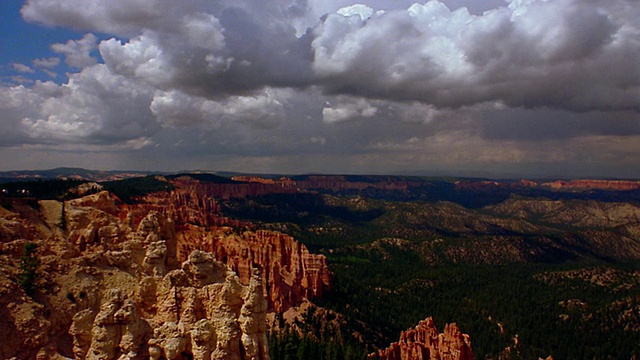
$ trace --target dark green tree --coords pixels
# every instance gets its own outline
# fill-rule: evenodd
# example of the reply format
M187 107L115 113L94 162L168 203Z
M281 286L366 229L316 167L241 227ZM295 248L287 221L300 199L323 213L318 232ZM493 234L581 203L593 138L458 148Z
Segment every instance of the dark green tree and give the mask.
M37 272L40 262L36 252L38 245L34 243L27 243L24 247L23 254L20 259L20 273L18 276L18 280L19 284L24 290L27 295L32 296L35 292L35 284L37 276Z
M65 231L67 230L66 213L65 209L65 205L64 201L62 201L62 205L61 212L60 221L59 225L61 229Z

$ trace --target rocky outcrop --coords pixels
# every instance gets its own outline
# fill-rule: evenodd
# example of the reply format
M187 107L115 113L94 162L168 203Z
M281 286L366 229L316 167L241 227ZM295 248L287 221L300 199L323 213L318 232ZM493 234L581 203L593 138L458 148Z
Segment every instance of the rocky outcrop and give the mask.
M118 288L108 290L98 313L94 313L89 309L76 314L69 331L74 338L74 355L76 359L141 359L146 357L147 349L147 341L151 332L150 325L137 314L135 305L131 299L126 299ZM94 318L90 330L88 326L90 318Z
M11 269L10 265L0 260L0 301L0 354L0 358L5 359L15 358L26 359L40 351L45 353L51 342L49 335L51 328L51 323L45 316L45 307L37 303L21 291L12 280L12 274L7 274L6 270Z
M122 205L118 216L126 222L130 222L132 227L137 224L139 234L146 234L146 227L160 233L167 245L167 264L174 267L194 250L203 250L211 253L237 273L243 284L248 284L255 268L261 272L270 311L283 312L293 306L297 306L307 299L322 297L331 288L331 276L324 255L311 254L306 247L290 236L275 231L257 230L253 224L227 218L221 214L220 206L209 193L210 186L229 184L204 184L190 178L180 179L173 182L177 189L169 193L161 193L145 197L144 202L134 205ZM153 265L144 263L145 268L151 269ZM154 239L147 239L146 243L154 243Z
M63 203L55 201L41 202L36 206L17 205L10 211L5 209L0 215L6 223L13 222L18 225L3 227L8 235L0 244L0 334L4 335L0 347L0 358L97 359L105 360L144 359L269 359L266 337L266 320L267 302L261 274L257 271L247 277L244 285L236 274L211 254L196 249L179 260L176 253L178 233L184 229L160 212L152 209L144 216L138 213L123 214L106 192ZM34 295L28 296L18 284L19 258L27 243L37 243L39 264Z
M295 184L289 181L257 181L230 183L220 183L202 182L186 176L175 179L172 182L175 186L183 190L195 192L200 196L205 195L210 197L219 199L242 198L250 196L255 196L276 193L293 193L297 191Z
M81 359L168 359L190 357L197 359L266 359L268 355L266 332L266 312L283 311L326 293L332 284L325 256L312 254L292 237L278 232L257 230L253 224L225 217L209 188L196 181L182 179L181 186L170 192L149 195L136 204L124 204L105 191L64 202L49 200L37 202L17 198L10 209L0 207L0 260L8 271L0 275L5 284L3 294L16 293L17 297L6 297L6 308L17 314L25 314L22 320L5 317L0 324L3 329L12 329L19 325L23 332L11 331L8 345L0 347L2 358L33 358L40 352L51 358L58 356ZM19 259L25 244L37 242L40 256L39 281L34 298L27 296L18 285ZM247 185L278 186L273 184L243 184Z
M284 177L278 178L279 179L264 178L256 176L233 176L232 180L240 182L254 183L269 184L274 184L279 186L283 188L296 188L296 182L288 178Z
M429 183L410 181L396 177L378 176L360 180L338 175L314 175L295 180L284 177L274 179L255 176L236 176L231 179L237 183L212 183L200 182L187 176L176 179L172 182L182 189L194 186L207 195L217 198L227 199L278 193L295 193L301 189L314 190L318 189L335 191L346 190L361 190L369 188L384 190L403 191L416 186L423 186Z
M206 230L194 228L178 234L179 257L196 249L201 249L212 253L237 273L243 283L248 283L253 273L256 269L261 272L262 280L268 289L265 294L268 300L269 310L281 313L293 306L301 304L304 300L322 297L331 288L331 275L327 265L325 256L309 253L307 248L288 235L273 231L260 230L236 232L229 228L211 229Z
M465 334L462 334L455 323L449 324L445 326L444 333L438 333L432 318L430 317L422 321L414 328L402 332L399 341L393 343L387 348L369 355L369 359L392 360L461 360L474 359L469 336Z
M606 190L621 191L636 190L640 189L640 181L614 180L601 180L582 179L578 180L571 180L567 181L563 180L559 180L551 182L542 183L541 186L562 190L587 190L591 189Z
M151 277L145 277L132 297L116 287L105 292L99 310L86 309L75 314L69 331L73 338L75 359L180 359L189 358L198 359L267 360L268 356L266 336L266 304L260 279L257 275L250 280L249 286L243 286L236 275L210 254L199 251L193 251L179 269L175 269L160 277L157 272Z
M361 190L371 188L381 190L406 190L415 186L421 186L428 185L430 183L409 181L401 178L388 176L382 176L368 177L361 179L354 177L335 175L313 175L300 180L296 181L297 187L303 189L319 189L335 191L346 190Z

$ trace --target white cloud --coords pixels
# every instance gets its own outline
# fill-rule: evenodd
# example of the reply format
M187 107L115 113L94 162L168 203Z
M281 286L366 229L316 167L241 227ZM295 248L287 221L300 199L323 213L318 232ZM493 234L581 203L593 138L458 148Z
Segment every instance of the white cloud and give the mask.
M19 63L15 63L13 64L12 65L14 70L21 73L34 73L35 71L30 67L26 65Z
M359 16L361 20L365 20L371 17L374 13L373 9L366 5L362 4L357 4L345 7L344 7L337 10L336 13L346 17L353 16Z
M52 82L37 82L33 87L27 88L21 86L1 89L0 106L3 110L3 123L10 128L9 134L21 134L14 140L29 143L49 143L62 141L74 143L97 142L121 142L152 134L159 128L148 109L148 105L151 99L150 88L132 82L122 76L114 75L103 65L94 65L77 74L71 74L68 84L58 85Z
M355 4L343 0L328 2L293 0L285 1L241 2L193 0L185 4L169 0L29 0L21 11L28 21L58 26L67 26L119 36L130 40L107 40L100 45L100 51L107 65L117 74L140 78L164 90L175 89L203 97L218 97L225 94L259 90L263 88L321 86L325 92L381 99L416 101L442 108L455 108L487 102L500 102L512 107L548 107L581 111L612 109L638 110L640 80L636 61L640 56L640 7L628 0L554 0L511 0L508 5L479 13L480 6L467 1L388 2L369 0ZM82 40L53 45L55 50L65 54L67 63L80 68L96 63L89 53L95 46L95 39L88 35ZM445 3L469 4L472 12L463 7L453 11Z
M186 38L192 46L210 50L220 50L225 46L224 39L223 30L219 20L214 15L203 13L196 13L196 14L185 16L183 20L183 26Z
M435 120L440 115L447 111L438 110L435 106L418 102L412 102L410 103L395 103L391 105L392 110L398 115L401 120L410 122L421 123L429 123Z
M137 78L156 85L164 84L170 81L174 70L167 60L163 50L157 42L153 33L146 33L123 44L122 42L112 38L101 42L99 46L100 53L106 64L113 72L130 78Z
M327 123L333 123L340 122L356 118L366 118L374 116L377 112L377 108L373 106L363 98L353 99L340 98L339 103L330 107L325 107L322 111L323 121Z
M91 56L91 52L97 48L97 39L95 35L89 33L84 35L84 37L78 40L70 40L65 43L66 44L58 43L51 45L52 51L65 55L65 63L70 66L81 69L93 65L97 63L97 59Z
M406 10L388 11L362 22L337 14L327 16L314 31L315 37L313 41L314 59L313 68L318 76L325 79L328 91L380 98L416 100L442 107L456 107L491 101L502 101L510 106L541 107L547 106L574 110L617 109L639 109L640 79L637 61L640 56L640 28L631 15L640 16L639 8L624 0L607 1L595 0L586 5L578 0L540 1L514 2L507 8L491 10L479 16L469 14L464 7L453 12L437 0L413 5Z
M282 91L275 94L269 91L251 96L232 96L220 101L215 101L195 96L191 96L181 91L173 90L171 91L156 91L150 106L151 110L161 123L166 126L179 127L199 125L206 127L216 127L224 123L236 122L259 128L269 128L277 125L284 115L283 106L278 97L284 96Z
M33 60L33 64L36 68L45 69L50 69L55 67L58 66L59 62L60 62L60 58L56 57L48 57L50 58L35 59Z
M162 0L28 0L21 10L21 14L26 20L50 26L64 26L86 31L93 31L124 36L137 34L141 29L159 25L163 13L178 15L182 12L180 8L188 8L180 3Z
M56 72L45 69L43 69L41 70L51 78L55 78L59 75Z

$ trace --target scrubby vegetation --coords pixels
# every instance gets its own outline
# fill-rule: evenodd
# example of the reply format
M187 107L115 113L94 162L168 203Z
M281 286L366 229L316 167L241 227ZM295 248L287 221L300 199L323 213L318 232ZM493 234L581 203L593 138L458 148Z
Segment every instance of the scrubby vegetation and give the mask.
M185 176L204 182L219 184L234 184L239 182L230 179L230 178L208 173L187 173L183 174L170 175L166 177L169 179L174 179Z
M85 180L78 180L72 179L68 180L54 179L49 180L26 181L5 183L0 186L3 196L11 198L29 198L41 200L65 200L74 196L69 190L82 184L88 182Z
M324 253L334 274L334 288L330 295L318 301L318 305L344 315L345 339L352 333L360 334L364 343L383 348L397 339L401 331L414 326L422 319L432 315L440 329L448 322L457 322L462 331L470 335L476 359L505 358L528 359L551 356L558 359L629 358L640 355L640 263L636 261L621 261L608 249L634 228L604 225L584 215L601 206L589 201L576 199L581 194L569 194L561 202L563 222L528 212L521 202L514 200L499 208L464 206L449 202L427 201L397 201L378 194L375 199L360 195L316 194L253 197L248 200L233 200L226 203L228 213L289 233L306 244L314 251ZM272 339L276 353L292 359L312 348L312 358L327 358L326 349L338 346L340 354L346 357L347 344L361 356L374 349L354 346L353 339L336 344L331 338L284 333ZM594 268L605 273L614 272L621 275L609 283L594 284L589 276L576 276ZM590 239L593 234L594 230L606 245L602 247ZM496 205L501 202L485 198L482 202ZM519 214L522 218L513 217L509 211Z
M121 200L126 203L132 203L141 197L154 192L163 191L169 191L175 188L168 182L156 176L145 176L114 181L109 181L101 183L105 190L109 191L116 195Z
M20 272L18 276L18 282L28 296L33 296L36 289L37 273L40 263L37 253L38 245L34 243L25 243L23 254L20 258Z

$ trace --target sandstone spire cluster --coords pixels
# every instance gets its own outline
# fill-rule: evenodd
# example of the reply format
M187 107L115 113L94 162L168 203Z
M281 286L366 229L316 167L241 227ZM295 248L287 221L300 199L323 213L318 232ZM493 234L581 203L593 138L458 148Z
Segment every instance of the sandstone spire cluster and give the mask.
M443 333L439 333L431 317L422 321L414 328L402 332L399 341L393 343L386 349L380 350L376 353L369 355L369 359L390 360L473 360L474 358L469 337L468 335L462 334L455 323L447 324Z
M103 192L63 203L55 201L40 201L38 205L15 202L10 210L0 208L0 295L0 335L4 335L0 348L0 358L33 359L37 358L122 360L145 359L195 359L268 360L269 356L266 333L266 320L268 305L263 284L263 264L254 263L244 280L211 253L194 248L187 253L177 250L178 242L190 238L181 233L189 227L156 210L150 210L142 217L140 209L132 211L116 204L110 194ZM36 293L32 299L17 284L18 260L26 243L37 243L40 263ZM62 213L65 217L65 230L59 225Z

